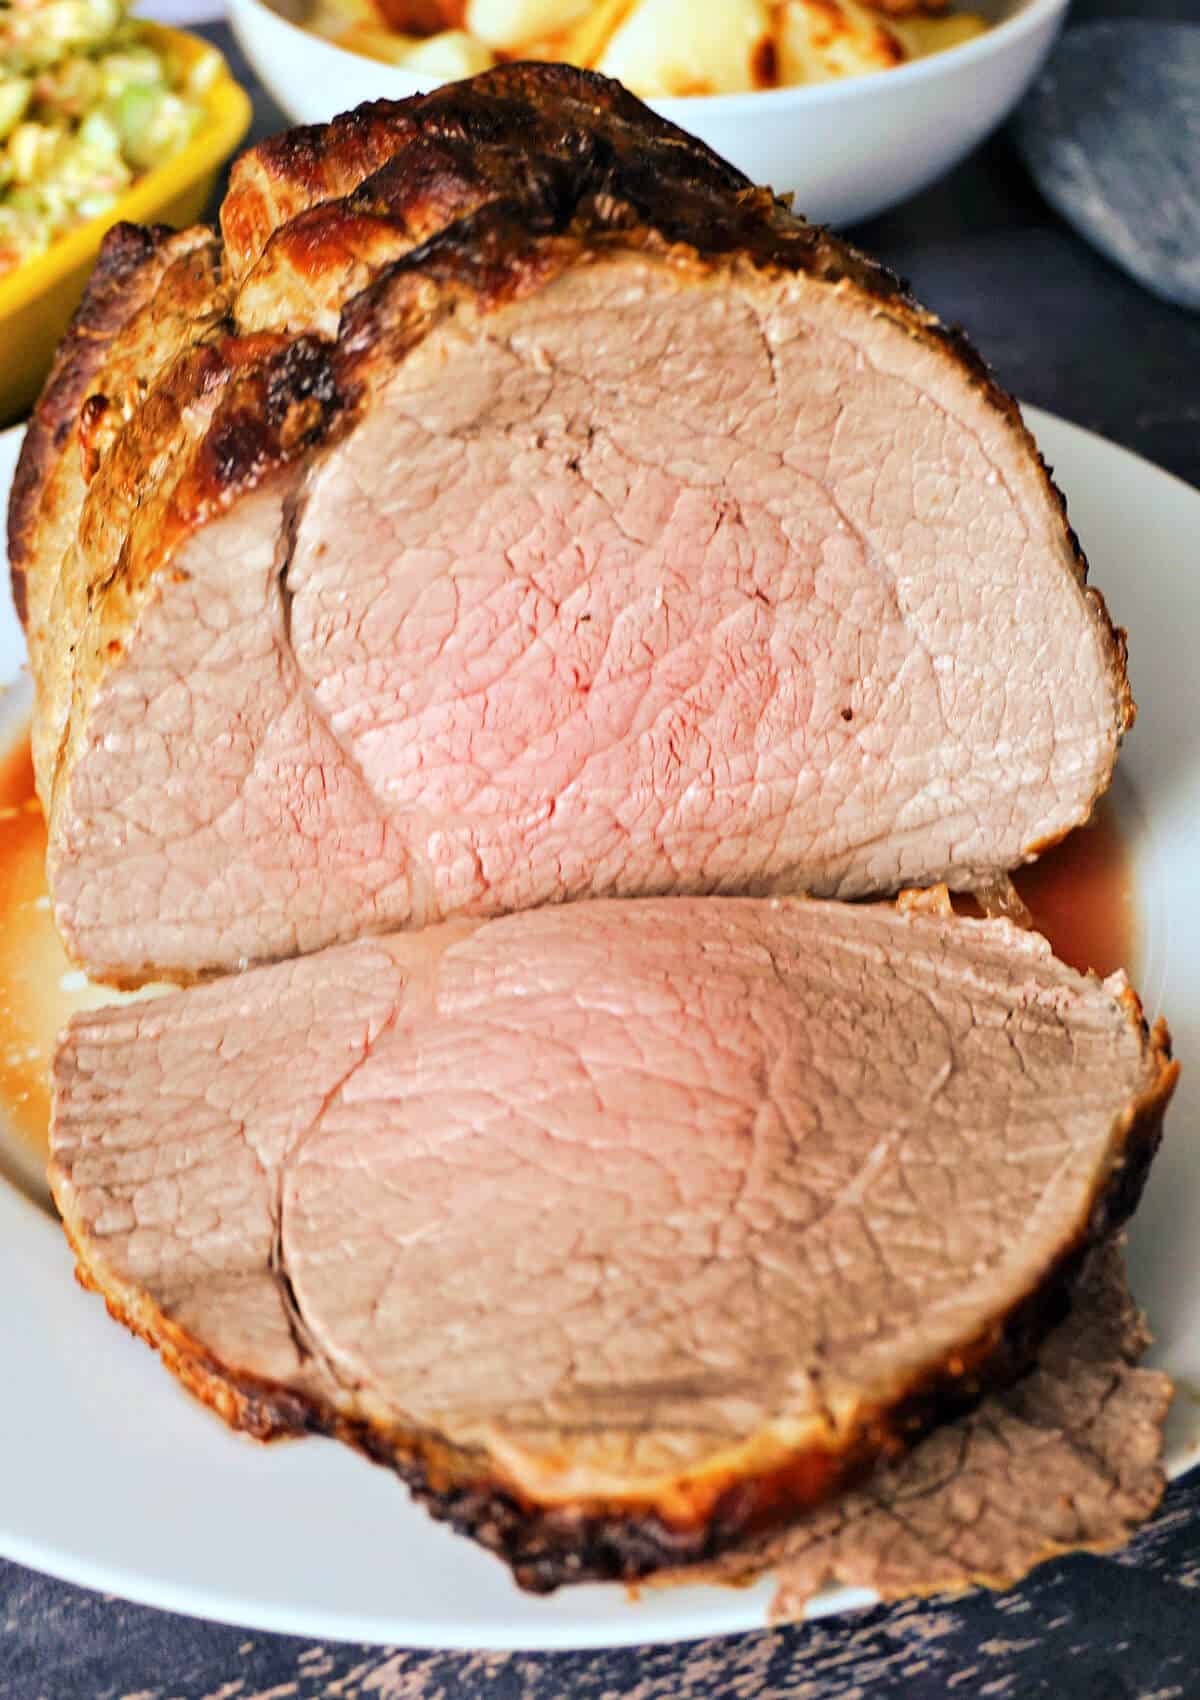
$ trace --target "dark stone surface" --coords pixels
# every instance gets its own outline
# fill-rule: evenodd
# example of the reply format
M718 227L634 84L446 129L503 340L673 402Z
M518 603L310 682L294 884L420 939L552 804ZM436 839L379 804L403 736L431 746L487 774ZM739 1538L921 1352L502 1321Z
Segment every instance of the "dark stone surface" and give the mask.
M545 1656L450 1655L311 1643L197 1622L113 1601L0 1562L0 1700L483 1700L902 1700L1200 1700L1200 1471L1173 1487L1158 1517L1121 1556L1056 1562L1006 1596L915 1603L806 1626L675 1647ZM1054 214L1034 189L1010 140L1002 135L920 198L853 233L859 242L911 280L921 299L968 330L1014 393L1113 438L1200 486L1200 317L1159 301L1110 264ZM1198 0L1077 0L1072 18L1152 17L1200 23ZM264 100L256 111L256 136L283 125Z
M1076 1558L1046 1567L1026 1586L1002 1596L975 1594L958 1601L914 1602L802 1626L673 1646L552 1655L451 1654L312 1642L195 1622L93 1595L10 1566L0 1566L0 1700L568 1700L934 1700L1197 1700L1200 1682L1200 1473L1171 1492L1159 1516L1118 1559Z
M1114 21L1068 30L1013 124L1017 144L1043 196L1085 237L1153 293L1200 310L1200 25Z

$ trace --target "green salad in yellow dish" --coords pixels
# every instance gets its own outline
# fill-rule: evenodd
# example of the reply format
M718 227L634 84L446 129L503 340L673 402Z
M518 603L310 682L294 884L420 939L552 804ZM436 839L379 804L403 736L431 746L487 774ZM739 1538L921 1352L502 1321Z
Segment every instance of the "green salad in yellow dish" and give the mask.
M126 0L0 0L0 277L42 251L70 227L108 211L137 177L183 148L203 121L203 94L221 68L217 52L202 54L188 67L152 44L139 23L129 17Z

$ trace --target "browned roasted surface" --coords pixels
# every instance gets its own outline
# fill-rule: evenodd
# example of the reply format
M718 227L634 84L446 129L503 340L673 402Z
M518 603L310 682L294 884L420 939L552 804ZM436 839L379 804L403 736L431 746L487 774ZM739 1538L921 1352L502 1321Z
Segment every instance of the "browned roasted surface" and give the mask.
M142 419L143 401L172 362L212 328L222 315L219 245L212 232L198 228L182 232L120 224L106 236L97 265L26 431L8 509L8 543L15 604L23 619L37 694L34 740L35 768L51 781L60 759L77 681L71 646L85 624L93 598L105 594L132 510L159 477L175 446L166 434L140 439L127 429ZM87 487L115 450L128 471L102 521L110 546L89 560L79 531Z
M113 344L156 293L164 274L178 259L211 244L211 236L200 229L177 234L164 226L144 228L125 223L115 226L106 237L85 295L63 342L28 429L8 508L8 546L14 601L22 621L28 623L25 575L35 536L41 537L41 550L67 548L81 494L70 482L70 453L84 403L96 390L117 389L123 380L145 383L153 374L152 353L127 336L123 371L111 373L108 364ZM165 339L177 342L193 333L175 321L163 327ZM101 409L95 404L89 410L88 436ZM53 540L45 536L42 528L51 528ZM65 478L66 490L55 488Z

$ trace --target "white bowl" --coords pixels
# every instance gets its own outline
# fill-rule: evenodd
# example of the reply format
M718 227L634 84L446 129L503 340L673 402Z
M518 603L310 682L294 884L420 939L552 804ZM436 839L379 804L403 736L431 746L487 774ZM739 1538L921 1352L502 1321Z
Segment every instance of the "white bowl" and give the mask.
M1061 25L1069 0L973 0L972 7L996 20L989 32L960 46L888 71L825 84L751 93L656 100L650 103L659 113L697 135L756 181L795 195L797 209L819 223L845 224L876 214L920 190L963 157L1006 116L1041 66ZM298 27L308 0L229 0L231 22L244 53L277 102L297 121L315 124L371 98L405 98L430 86L428 79L340 48Z

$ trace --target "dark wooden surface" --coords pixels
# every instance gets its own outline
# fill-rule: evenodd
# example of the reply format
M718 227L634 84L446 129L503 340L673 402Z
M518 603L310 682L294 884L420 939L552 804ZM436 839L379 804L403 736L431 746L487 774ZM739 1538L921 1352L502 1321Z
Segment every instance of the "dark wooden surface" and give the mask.
M1200 1700L1200 1471L1171 1489L1158 1516L1125 1553L1112 1559L1078 1558L1050 1565L1008 1596L916 1603L811 1625L676 1647L558 1655L454 1655L307 1642L198 1622L128 1605L0 1563L0 1700L483 1700L726 1700L939 1700L958 1695L1008 1700ZM1200 317L1156 301L1074 235L1041 202L1003 134L935 188L854 234L909 280L926 304L964 325L1014 393L1122 443L1200 487ZM1147 15L1200 22L1198 0L1076 0L1073 19ZM281 122L264 99L256 109L256 133L265 134Z

